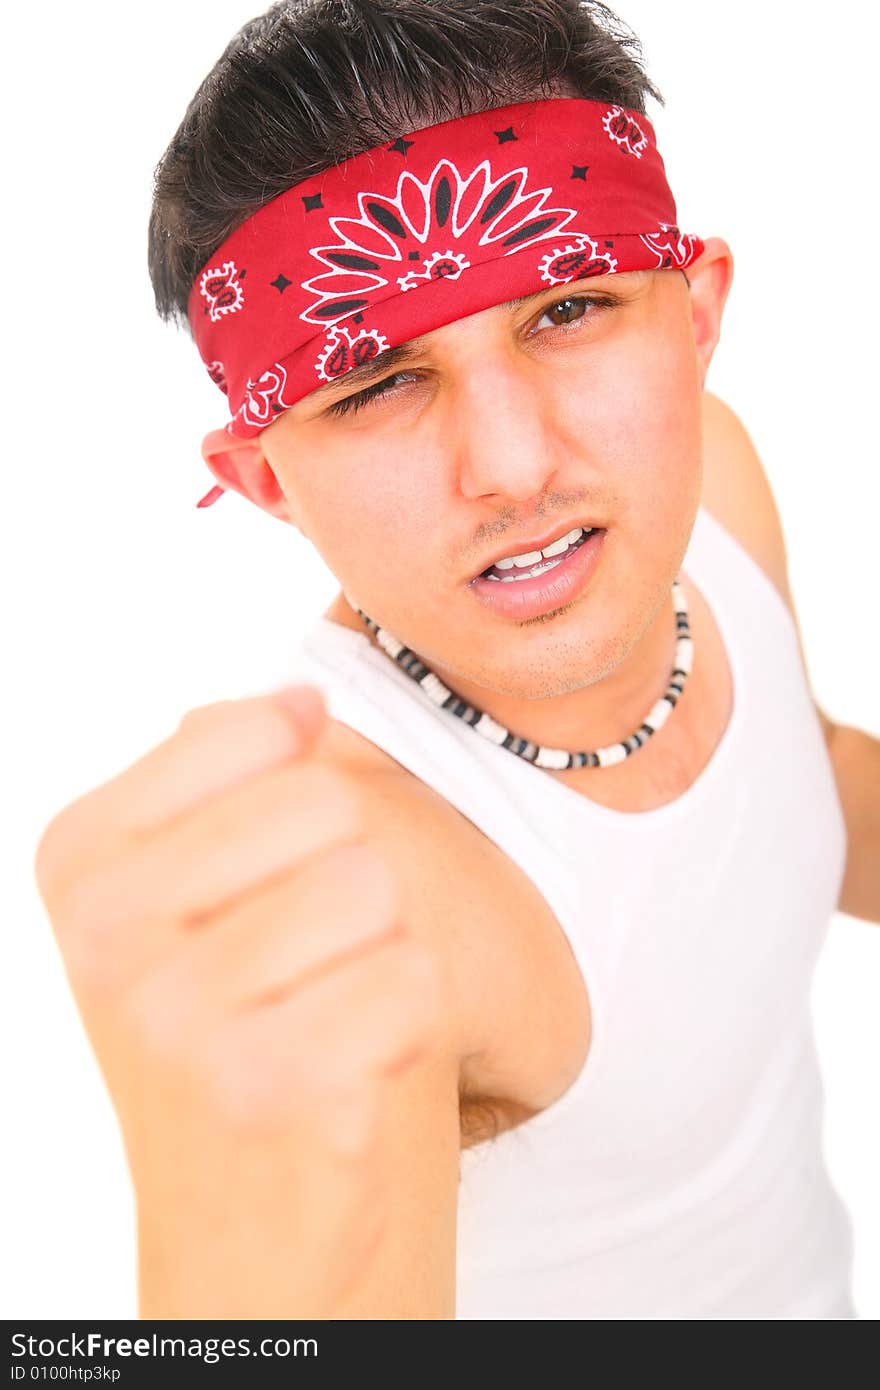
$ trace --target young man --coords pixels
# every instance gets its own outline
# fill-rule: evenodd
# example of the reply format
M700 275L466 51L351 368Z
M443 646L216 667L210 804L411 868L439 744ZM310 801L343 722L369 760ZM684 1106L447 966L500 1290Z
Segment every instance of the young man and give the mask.
M729 246L680 233L644 101L653 89L615 18L599 4L326 0L273 8L238 34L198 92L157 172L149 257L160 313L187 320L210 375L229 395L231 421L206 435L203 453L217 481L310 537L342 586L299 652L303 684L286 694L192 711L169 741L56 817L38 852L38 877L123 1126L138 1202L142 1312L148 1315L427 1318L850 1317L851 1225L824 1167L808 985L834 908L877 921L876 739L829 723L809 698L774 503L744 427L704 386L733 273Z

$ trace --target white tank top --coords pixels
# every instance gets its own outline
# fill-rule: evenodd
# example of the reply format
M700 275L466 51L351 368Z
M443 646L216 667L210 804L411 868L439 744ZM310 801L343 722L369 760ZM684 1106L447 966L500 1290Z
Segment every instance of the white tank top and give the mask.
M823 1148L824 1097L811 1017L811 977L838 899L846 855L846 828L822 731L809 694L792 616L770 580L735 538L701 507L682 566L714 613L731 666L735 694L730 722L708 763L685 793L656 809L630 813L602 807L483 737L451 712L441 709L365 635L320 616L294 655L295 675L323 688L331 715L360 733L445 797L528 874L555 914L586 982L592 1009L593 1038L582 1071L559 1099L523 1123L462 1152L458 1210L457 1319L798 1319L858 1317L852 1301L853 1223L826 1170Z

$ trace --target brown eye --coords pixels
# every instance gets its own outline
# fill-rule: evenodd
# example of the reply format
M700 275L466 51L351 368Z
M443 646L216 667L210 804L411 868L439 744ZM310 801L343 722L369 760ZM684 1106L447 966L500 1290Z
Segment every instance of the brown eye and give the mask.
M619 300L611 293L598 293L569 296L549 304L542 312L538 324L539 329L544 319L550 319L550 327L567 327L583 321L588 323L607 310L617 307Z
M583 316L586 304L586 300L582 298L570 297L557 302L545 309L544 314L552 319L554 326L561 326L573 322Z

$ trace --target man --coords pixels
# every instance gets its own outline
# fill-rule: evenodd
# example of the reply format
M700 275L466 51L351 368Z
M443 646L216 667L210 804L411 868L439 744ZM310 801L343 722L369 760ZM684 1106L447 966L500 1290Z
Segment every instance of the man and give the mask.
M138 1198L142 1311L148 1315L379 1317L850 1317L851 1231L820 1159L820 1099L807 1010L810 971L833 907L877 921L876 739L832 724L810 703L793 621L779 520L746 430L704 387L733 273L729 246L680 234L643 104L653 89L609 11L562 0L523 4L325 3L275 7L240 31L196 96L157 173L149 258L160 313L187 319L210 375L229 396L232 421L205 436L203 454L217 481L310 537L342 589L309 638L307 658L333 719L309 689L191 712L171 740L61 814L42 842L38 876L121 1121Z

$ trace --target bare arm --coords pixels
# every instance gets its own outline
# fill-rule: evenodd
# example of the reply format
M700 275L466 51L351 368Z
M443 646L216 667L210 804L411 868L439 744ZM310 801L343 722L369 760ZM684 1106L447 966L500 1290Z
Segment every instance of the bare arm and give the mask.
M707 506L750 552L776 586L790 610L797 630L805 674L808 669L788 574L784 536L780 517L761 459L740 417L722 400L708 392L704 394L704 499ZM880 922L880 740L865 731L832 721L814 700L829 752L847 828L847 859L838 907L841 912L872 922Z
M880 923L880 739L858 728L830 722L826 735L848 831L847 859L839 906L842 912L873 923Z
M140 1314L145 1317L451 1317L454 1309L454 1240L458 1166L458 1043L455 1011L445 999L442 962L408 925L392 863L368 842L358 781L312 756L327 711L299 693L293 707L272 697L222 702L190 712L175 733L129 768L64 809L43 833L35 859L36 876L83 1020L119 1119L137 1202Z

